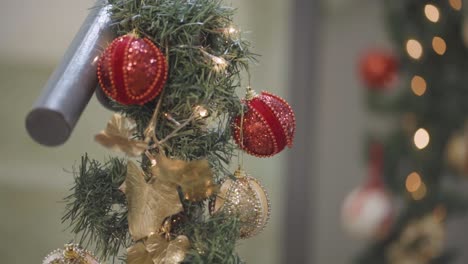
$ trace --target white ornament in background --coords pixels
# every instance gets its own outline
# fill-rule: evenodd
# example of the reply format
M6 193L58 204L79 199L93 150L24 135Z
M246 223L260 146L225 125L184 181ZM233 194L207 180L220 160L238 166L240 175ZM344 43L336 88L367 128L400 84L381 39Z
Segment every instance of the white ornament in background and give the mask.
M346 197L341 211L342 225L347 232L354 237L364 239L377 239L385 234L388 230L390 226L393 214L393 207L392 202L388 194L383 189L376 187L361 187L354 190Z

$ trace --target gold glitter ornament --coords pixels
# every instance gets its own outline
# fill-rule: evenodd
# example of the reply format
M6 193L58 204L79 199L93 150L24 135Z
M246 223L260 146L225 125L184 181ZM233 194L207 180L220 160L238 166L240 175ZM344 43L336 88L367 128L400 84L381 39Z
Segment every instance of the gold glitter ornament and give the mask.
M443 218L444 220L443 213L441 218L441 210L444 211L443 207L439 207L435 209L433 213L412 221L405 228L398 239L389 246L386 252L387 261L391 264L399 264L403 263L420 264L430 263L432 259L439 256L443 252L446 233Z
M210 204L210 214L222 213L239 217L241 223L240 232L240 238L249 238L259 233L267 224L270 214L270 204L267 193L261 184L254 178L247 175L245 171L241 170L237 170L235 173L235 180L228 178L223 182L216 198Z
M96 257L91 254L90 252L79 247L79 245L73 244L66 244L63 249L59 249L55 250L46 256L43 261L43 264L100 264Z

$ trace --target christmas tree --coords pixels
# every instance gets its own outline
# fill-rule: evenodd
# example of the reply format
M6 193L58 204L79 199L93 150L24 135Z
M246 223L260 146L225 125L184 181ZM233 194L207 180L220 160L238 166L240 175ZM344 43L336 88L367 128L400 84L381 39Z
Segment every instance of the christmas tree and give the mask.
M75 172L75 184L66 200L67 204L63 221L69 223L73 233L77 234L77 245L71 244L48 255L43 263L99 263L98 259L134 263L244 263L235 252L237 240L257 235L267 225L270 209L267 193L259 182L245 172L242 162L244 152L257 157L273 156L292 144L295 130L294 113L286 101L268 92L256 93L250 86L249 64L257 57L250 50L250 44L242 38L241 32L233 23L234 9L217 0L109 0L108 5L97 7L107 11L111 21L111 30L117 36L91 63L95 65L101 99L116 112L103 131L94 137L100 145L125 155L100 161L85 154ZM242 86L240 77L245 73L248 78L244 99L239 98L236 91ZM45 135L43 141L52 145L58 140ZM233 173L231 161L237 154L237 169ZM33 117L29 116L28 130L34 130ZM82 247L95 252L96 256Z
M466 211L468 207L467 196L453 188L468 173L466 155L466 125L468 93L465 86L468 56L466 37L466 23L461 0L434 1L402 0L393 1L387 0L385 4L386 18L390 35L394 42L394 52L378 50L370 52L363 57L360 65L361 76L368 89L368 106L373 115L394 117L393 129L371 133L369 141L369 178L365 184L348 197L343 208L343 221L349 230L371 241L370 246L355 259L355 263L451 263L455 258L457 251L444 246L446 220Z

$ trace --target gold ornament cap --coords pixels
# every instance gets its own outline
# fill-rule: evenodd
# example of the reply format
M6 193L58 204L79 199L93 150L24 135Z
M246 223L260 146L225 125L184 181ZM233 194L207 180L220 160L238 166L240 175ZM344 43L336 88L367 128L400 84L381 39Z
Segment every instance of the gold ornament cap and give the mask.
M81 248L76 244L65 244L62 249L57 249L52 252L45 257L42 263L45 264L100 264L99 260L92 254L88 251Z

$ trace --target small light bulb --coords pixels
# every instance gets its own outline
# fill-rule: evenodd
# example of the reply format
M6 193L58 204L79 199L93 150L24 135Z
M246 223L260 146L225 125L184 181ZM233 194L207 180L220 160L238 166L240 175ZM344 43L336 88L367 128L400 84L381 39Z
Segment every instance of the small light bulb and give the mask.
M429 133L423 128L421 128L417 130L414 135L414 143L418 149L423 149L429 145L430 139Z
M199 105L199 106L196 107L195 110L197 112L198 116L203 118L207 116L208 116L208 110L204 107Z
M439 21L440 15L439 9L434 5L430 4L426 4L424 10L426 17L428 20L435 23Z
M427 188L423 181L417 190L411 193L412 198L417 201L421 200L426 197L427 192Z
M225 70L228 64L226 60L223 58L215 56L214 57L213 55L212 60L214 63L214 69L217 71L221 71Z
M416 172L413 172L407 176L405 185L408 192L412 192L410 193L417 191L420 187L422 183L420 175Z
M422 96L426 92L427 86L427 84L424 78L420 76L416 75L412 78L411 83L411 88L414 94L418 96Z
M235 38L237 38L239 36L240 30L236 27L233 24L222 30L226 37Z
M418 59L422 56L423 52L423 50L422 46L419 41L418 41L414 39L409 39L406 44L406 48L408 55L414 59Z
M437 36L433 38L432 43L433 48L435 52L439 55L443 55L446 51L447 45L446 47L446 42L440 37Z
M457 11L460 11L462 7L462 0L449 0L449 3L452 8Z

